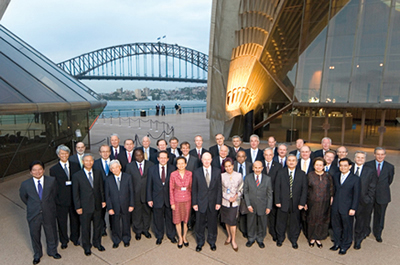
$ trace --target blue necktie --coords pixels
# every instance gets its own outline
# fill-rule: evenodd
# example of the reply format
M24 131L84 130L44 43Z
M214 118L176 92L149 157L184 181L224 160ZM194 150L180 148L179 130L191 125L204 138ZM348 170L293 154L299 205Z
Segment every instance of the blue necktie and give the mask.
M38 194L41 201L42 199L43 188L40 182L40 179L38 182Z
M109 173L109 166L107 160L105 160L105 172L107 176Z
M87 173L89 174L89 181L91 185L92 189L93 187L93 183L92 172Z

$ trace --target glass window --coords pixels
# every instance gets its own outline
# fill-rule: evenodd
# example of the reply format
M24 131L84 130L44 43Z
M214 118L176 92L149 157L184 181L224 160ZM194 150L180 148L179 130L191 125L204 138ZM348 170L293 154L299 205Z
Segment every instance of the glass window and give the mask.
M10 104L11 103L29 103L29 101L19 93L1 79L0 80L0 90L1 92L0 103L6 104L6 103Z

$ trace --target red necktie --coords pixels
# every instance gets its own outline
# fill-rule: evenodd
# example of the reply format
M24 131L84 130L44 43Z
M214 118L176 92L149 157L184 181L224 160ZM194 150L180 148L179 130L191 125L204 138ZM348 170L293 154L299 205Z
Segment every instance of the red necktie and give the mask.
M198 154L198 158L201 159L201 154L199 149Z
M258 175L256 175L256 176L256 182L257 188L260 184Z
M380 165L382 164L378 163L377 174L378 178L381 172L381 170Z
M161 177L162 183L164 184L166 179L165 172L165 168L166 167L162 166L162 170Z
M141 168L141 163L139 163L139 170L141 175L143 175L142 166Z
M117 149L115 149L115 153L114 157L117 158L118 154Z

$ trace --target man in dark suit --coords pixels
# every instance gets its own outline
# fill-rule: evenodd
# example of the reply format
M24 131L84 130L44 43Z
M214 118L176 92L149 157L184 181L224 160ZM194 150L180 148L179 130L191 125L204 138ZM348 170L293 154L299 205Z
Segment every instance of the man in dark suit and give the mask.
M205 242L205 228L208 227L207 241L210 245L212 251L216 251L216 246L215 244L217 237L218 210L220 209L222 201L222 194L221 173L220 169L211 166L212 157L210 153L207 152L203 154L202 159L203 167L197 169L193 172L192 195L192 204L193 208L196 212L196 225L195 229L197 246L195 251L200 252Z
M93 168L94 160L92 154L84 154L83 161L84 168L73 175L72 178L73 198L76 211L80 216L82 240L82 245L85 255L90 256L92 244L90 242L91 228L91 224L93 221L93 235L92 240L93 246L100 251L104 251L105 249L101 244L101 233L103 225L101 214L102 210L106 205L104 194L103 180L100 172Z
M225 172L224 166L224 162L227 157L229 157L229 147L225 145L222 145L220 148L219 154L218 156L214 156L212 160L211 165L213 167L219 168L221 170L221 174Z
M331 222L334 238L334 245L329 249L333 251L340 249L339 254L344 256L352 243L353 233L353 226L354 216L358 208L360 193L360 178L351 172L351 160L347 158L343 158L340 162L340 172L337 172L332 178L335 189L335 193L332 204L331 217Z
M258 148L259 144L259 136L254 134L250 136L250 148L246 150L245 150L248 162L253 163L256 161L262 161L264 160L263 155L263 151Z
M345 146L342 146L338 147L336 151L337 155L333 163L337 163L336 164L339 168L339 163L341 159L346 158L348 155L348 150Z
M297 165L297 169L304 171L306 175L310 172L313 171L314 171L314 169L311 157L312 152L311 151L310 147L306 145L303 145L300 150L301 151L300 158L298 161Z
M300 159L300 150L303 146L304 144L304 140L300 138L296 140L296 149L288 153L291 154L295 155L298 160Z
M124 142L124 147L125 151L123 152L122 153L119 160L121 164L122 168L122 171L125 172L127 164L131 163L134 159L133 156L133 152L135 145L134 146L134 141L131 139L126 139Z
M116 159L120 160L125 150L125 148L121 145L120 144L120 139L118 135L118 134L113 133L110 137L110 139L111 147L110 145L111 153L110 158L111 160Z
M85 144L82 142L77 142L75 146L76 154L69 157L69 161L79 164L82 169L83 166L82 159L85 152L86 148Z
M324 156L324 158L326 162L325 168L324 168L326 173L327 171L330 176L334 176L338 171L339 173L339 169L334 162L336 154L335 151L331 150L327 150ZM317 157L316 155L315 157Z
M57 253L57 247L58 243L56 223L56 206L57 186L55 178L46 176L44 176L44 164L40 161L33 161L29 167L32 178L30 178L22 182L19 191L21 199L26 206L27 212L27 217L34 255L33 264L38 264L43 254L41 242L41 228L43 227L46 236L47 254L56 259L60 259L61 255Z
M135 234L135 239L140 241L142 233L146 238L151 238L149 231L151 220L151 209L147 203L146 196L146 188L148 172L149 168L154 165L151 161L144 160L144 154L142 149L136 149L134 152L135 161L127 165L126 173L130 174L133 178L134 196L135 196L134 201L135 202L134 209L132 213L132 229Z
M208 150L202 147L203 143L203 139L201 135L197 135L194 137L195 147L195 148L190 151L189 154L198 158L199 162L199 167L202 166L201 161L201 157L204 152L208 152Z
M99 151L101 158L98 159L94 161L93 168L97 170L101 174L103 182L103 187L105 187L105 182L108 176L113 174L112 173L109 168L111 160L110 157L111 153L111 149L110 148L107 144L104 144L100 146ZM106 230L107 230L105 218L106 214L106 207L103 207L101 211L101 216L103 224L102 232L102 236L106 236L107 234ZM111 224L111 217L110 220L110 226Z
M273 151L274 157L278 156L278 149L276 145L277 142L274 136L269 136L268 139L268 147L272 149Z
M150 146L150 139L148 136L144 136L142 139L142 148L139 148L143 150L144 154L144 159L153 163L157 163L157 151L155 148L151 147Z
M351 170L355 175L360 177L361 183L361 192L358 209L355 216L354 239L355 243L354 244L354 249L360 249L362 240L370 233L370 229L371 217L375 196L376 185L378 180L376 173L372 168L365 166L366 156L366 152L360 151L356 151L355 156L355 160L354 169Z
M390 162L385 161L386 154L386 150L381 147L376 147L374 151L375 160L369 161L365 165L375 170L378 178L376 189L374 205L373 232L377 242L382 242L382 231L384 227L385 215L388 204L391 200L390 186L393 181L394 176L395 172L394 167Z
M282 168L282 165L275 161L273 161L274 156L273 149L269 147L264 150L264 165L263 174L264 174L268 175L271 179L271 181L273 192L275 188L275 182L278 171ZM274 202L274 195L273 197L273 203L272 208L269 214L268 215L268 227L269 233L272 237L275 242L277 239L276 224L277 208Z
M171 137L169 141L170 147L169 146L166 150L170 153L175 155L175 157L177 157L181 156L182 152L181 151L179 147L178 149L179 140L175 137Z
M274 161L279 163L283 166L281 167L285 167L287 166L286 162L287 158L287 148L286 144L282 143L280 143L277 148L278 150L278 156L274 156Z
M130 225L131 213L134 209L134 193L132 181L132 176L121 171L122 167L117 159L110 162L110 170L113 174L107 178L105 186L105 193L107 209L111 218L112 232L111 238L113 242L113 248L118 248L120 242L123 241L125 247L129 247L131 238Z
M260 248L264 248L265 246L263 242L266 235L267 225L267 216L270 212L272 208L272 195L273 193L271 179L268 175L262 174L263 167L261 161L256 160L253 164L253 169L254 173L251 173L246 176L244 184L244 198L249 212L247 215L247 221L248 241L245 246L251 247L256 240Z
M243 183L247 174L253 173L252 172L252 163L246 161L246 152L243 150L241 150L237 152L236 156L236 160L234 163L234 171L241 173L243 178ZM238 225L240 231L242 232L243 236L247 238L247 210L245 211L247 207L244 199L242 197L240 204L239 210L243 209L243 210L239 212Z
M217 144L210 147L209 150L209 151L213 158L219 155L220 147L225 144L224 143L225 137L220 133L219 133L215 135L215 140Z
M186 169L192 172L199 167L199 162L197 156L194 156L190 155L190 143L185 141L180 144L181 156L185 157L187 165L186 164ZM175 157L174 165L176 166L176 159Z
M276 226L277 234L277 246L280 247L285 238L285 235L287 223L289 223L288 232L288 237L294 249L298 248L297 242L300 232L301 221L300 216L300 212L306 204L308 187L307 178L304 172L296 169L297 159L295 155L289 155L287 159L287 167L280 169L276 176L275 185L275 203L278 209L277 214L277 222Z
M57 213L56 212L58 227L59 237L61 244L61 249L67 248L69 240L71 240L75 246L79 245L80 230L79 217L75 210L72 197L72 185L71 176L76 172L80 170L80 164L68 161L70 150L67 146L61 145L56 148L56 153L60 160L57 164L50 168L50 176L55 177L57 185L56 207ZM69 215L70 232L70 236L68 236L68 217Z
M238 152L242 150L244 151L245 149L241 147L242 141L241 137L237 135L236 135L232 137L232 145L230 152L232 158L233 156L235 160L236 158L236 156Z
M165 227L167 236L172 243L177 243L176 236L176 230L172 220L172 210L170 205L169 184L170 174L176 169L174 165L168 164L168 155L173 155L164 150L163 150L158 153L159 164L150 167L148 171L147 184L147 202L149 206L153 208L153 219L157 245L161 245L164 234L164 225Z
M174 165L174 163L176 156L173 154L167 151L167 144L166 140L162 139L160 139L157 141L158 153L161 151L165 151L168 152L168 162L166 162L170 165ZM159 160L157 156L157 160L155 164L159 164Z
M326 151L330 150L330 148L332 144L332 142L331 138L328 137L324 137L321 141L322 149L316 150L314 153L314 157L324 157L326 152Z

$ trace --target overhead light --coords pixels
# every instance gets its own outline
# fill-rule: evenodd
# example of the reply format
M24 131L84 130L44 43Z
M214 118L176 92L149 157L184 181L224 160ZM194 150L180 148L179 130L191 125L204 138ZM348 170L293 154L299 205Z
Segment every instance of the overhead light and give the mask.
M329 66L329 70L330 69L332 70L336 68L333 66Z

